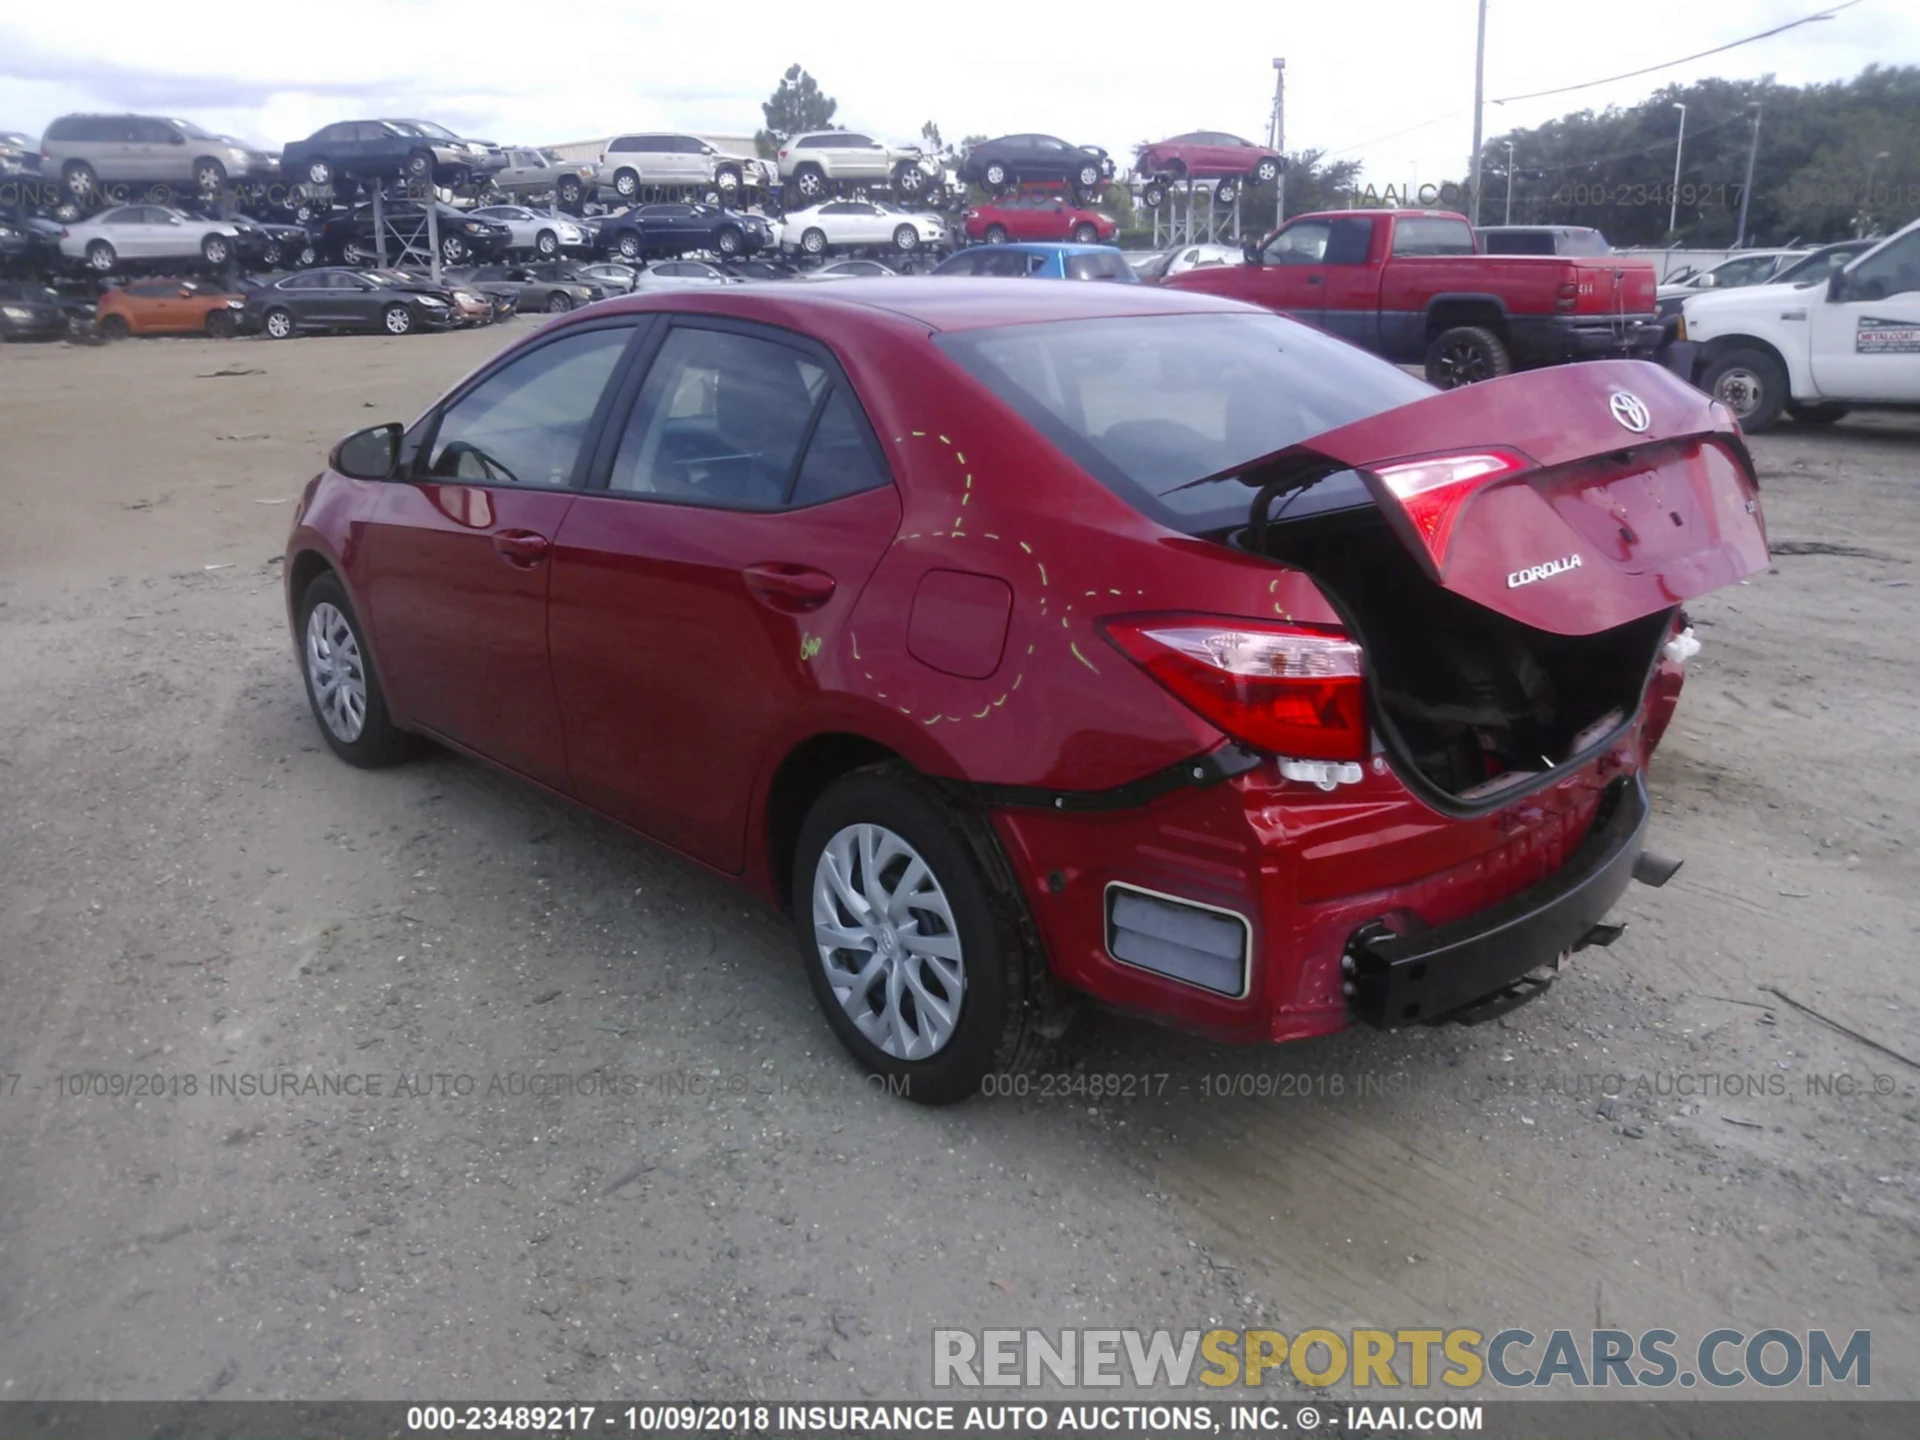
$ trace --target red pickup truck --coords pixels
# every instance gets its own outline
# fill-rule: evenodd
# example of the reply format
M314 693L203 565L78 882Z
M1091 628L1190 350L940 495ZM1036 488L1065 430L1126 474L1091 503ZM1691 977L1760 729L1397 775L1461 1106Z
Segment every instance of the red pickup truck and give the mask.
M1246 300L1310 323L1399 363L1424 363L1429 382L1447 388L1531 367L1590 357L1651 355L1661 343L1652 261L1618 256L1496 256L1483 254L1468 219L1452 212L1421 210L1350 210L1300 215L1247 250L1247 265L1196 269L1169 278L1165 285Z

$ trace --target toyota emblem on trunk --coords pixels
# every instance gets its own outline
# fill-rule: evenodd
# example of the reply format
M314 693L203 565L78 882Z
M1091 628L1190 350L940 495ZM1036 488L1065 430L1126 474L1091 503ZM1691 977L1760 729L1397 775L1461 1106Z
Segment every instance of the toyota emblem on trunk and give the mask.
M1647 431L1651 422L1650 412L1646 404L1637 396L1629 392L1617 391L1611 394L1609 403L1611 412L1616 421L1631 432L1642 433Z

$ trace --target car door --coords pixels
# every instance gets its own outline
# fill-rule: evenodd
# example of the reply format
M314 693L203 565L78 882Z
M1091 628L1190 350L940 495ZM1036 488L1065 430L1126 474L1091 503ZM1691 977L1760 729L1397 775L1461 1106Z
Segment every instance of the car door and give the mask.
M627 379L588 487L565 517L554 552L548 628L574 792L582 799L724 871L741 870L751 793L771 745L802 704L862 586L898 529L900 509L882 453L854 393L825 349L783 331L687 314L662 325L649 367Z
M848 133L839 137L840 150L838 157L846 178L867 182L887 177L886 151L870 136Z
M634 322L618 319L574 327L511 355L464 386L412 435L407 479L387 485L363 536L361 575L377 653L397 714L541 783L566 788L566 759L547 648L547 597L552 542L575 499L587 449L637 331Z
M1364 262L1371 239L1373 222L1369 219L1348 217L1337 219L1305 219L1288 224L1262 247L1260 265L1252 272L1252 298L1262 305L1318 326L1326 321L1328 272L1332 264L1350 265Z
M1902 235L1835 276L1824 300L1810 300L1813 379L1822 396L1858 401L1920 401L1920 229Z

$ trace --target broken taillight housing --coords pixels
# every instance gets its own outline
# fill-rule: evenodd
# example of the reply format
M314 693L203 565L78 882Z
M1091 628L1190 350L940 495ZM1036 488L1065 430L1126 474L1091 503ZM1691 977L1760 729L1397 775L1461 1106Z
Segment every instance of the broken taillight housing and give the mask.
M1496 448L1478 451L1394 462L1369 467L1400 505L1437 572L1443 565L1455 526L1466 503L1485 486L1502 477L1530 468L1531 461L1516 452Z
M1111 621L1104 626L1109 639L1169 692L1229 736L1265 752L1304 759L1361 760L1368 753L1361 647L1342 633L1242 619L1173 614Z

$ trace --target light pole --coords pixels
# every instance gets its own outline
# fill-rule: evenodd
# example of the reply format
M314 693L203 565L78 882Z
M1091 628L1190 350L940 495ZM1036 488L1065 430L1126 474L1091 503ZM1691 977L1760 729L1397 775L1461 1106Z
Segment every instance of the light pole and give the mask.
M1676 102L1673 107L1680 112L1680 116L1674 173L1672 201L1670 208L1669 234L1670 238L1677 229L1677 215L1678 195L1681 177L1685 125L1687 108L1685 104Z
M1280 158L1280 169L1276 179L1276 229L1284 222L1286 167L1284 144L1284 91L1285 59L1276 57L1271 61L1277 78L1270 130L1270 146Z
M1514 174L1514 141L1504 141L1507 154L1505 215L1503 223L1509 226L1512 224L1513 186Z
M1479 0L1475 72L1473 143L1470 171L1470 188L1471 222L1478 226L1481 179L1482 118L1484 86L1484 56L1487 9L1487 0Z
M1871 186L1874 171L1880 161L1890 158L1890 152L1882 151L1874 155L1868 163L1861 204L1856 221L1856 238L1863 238L1870 222L1869 206L1872 202Z
M1747 164L1745 181L1742 188L1738 222L1734 248L1742 248L1746 235L1748 211L1760 131L1762 107L1760 101L1750 102L1748 107L1753 116L1753 127Z

